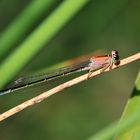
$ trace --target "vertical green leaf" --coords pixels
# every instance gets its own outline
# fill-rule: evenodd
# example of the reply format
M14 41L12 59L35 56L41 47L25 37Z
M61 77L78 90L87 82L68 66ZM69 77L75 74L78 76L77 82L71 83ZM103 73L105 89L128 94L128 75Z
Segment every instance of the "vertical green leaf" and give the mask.
M107 127L96 134L90 137L88 140L108 140L113 139L114 135L117 134L118 134L117 137L114 138L114 140L139 140L140 138L140 110L140 91L140 71L136 80L135 87L136 87L133 91L132 95L133 95L128 102L126 108L124 112L124 114L120 122L115 122Z
M132 115L133 113L138 112L140 111L140 72L136 80L135 84L135 88L134 88L131 96L127 103L127 104L123 113L122 119L121 119L120 123L128 117ZM126 130L123 134L117 136L117 139L122 140L139 140L140 138L140 118L138 122L131 127Z

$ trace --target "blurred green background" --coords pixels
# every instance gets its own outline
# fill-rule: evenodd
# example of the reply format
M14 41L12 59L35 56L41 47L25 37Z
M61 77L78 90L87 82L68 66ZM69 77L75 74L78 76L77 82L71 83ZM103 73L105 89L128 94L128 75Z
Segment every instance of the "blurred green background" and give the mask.
M0 139L9 140L28 139L69 140L83 140L89 137L120 117L133 88L135 79L139 68L139 62L137 61L108 73L103 74L81 83L63 91L34 106L30 107L19 113L7 119L0 124ZM42 50L23 68L17 76L18 78L22 75L28 75L44 69L60 62L74 58L81 55L88 54L95 51L102 50L110 53L110 51L114 49L119 51L121 59L139 52L140 37L140 18L139 20L140 12L140 1L136 0L106 0L108 1L100 0L91 0L60 30L50 42L46 44ZM0 105L1 103L0 111L1 113L43 92L58 84L73 78L80 74L74 74L74 75L63 78L21 90L11 94L0 97ZM15 0L10 1L6 0L0 0L0 29L1 35L11 22L28 6L30 2L26 0L21 1ZM42 22L42 20L52 13L55 8L59 6L62 2L61 0L54 0L49 6L24 35L13 46L0 60L2 62L10 53L14 51L19 44ZM1 49L4 46L0 46Z

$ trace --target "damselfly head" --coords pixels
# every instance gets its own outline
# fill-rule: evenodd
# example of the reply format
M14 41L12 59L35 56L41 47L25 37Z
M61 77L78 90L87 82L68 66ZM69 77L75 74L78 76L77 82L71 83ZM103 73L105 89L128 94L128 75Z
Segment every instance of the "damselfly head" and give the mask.
M114 50L111 52L111 55L113 62L115 65L119 65L120 64L119 55L118 51Z

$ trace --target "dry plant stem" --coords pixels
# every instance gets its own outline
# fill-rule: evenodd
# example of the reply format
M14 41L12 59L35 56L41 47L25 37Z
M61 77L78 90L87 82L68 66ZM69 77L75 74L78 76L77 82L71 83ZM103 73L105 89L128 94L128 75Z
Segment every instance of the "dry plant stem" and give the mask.
M1 121L17 113L26 108L42 101L50 96L63 90L66 88L70 87L85 80L87 80L88 74L85 74L81 76L73 79L58 86L37 96L18 105L15 107L5 112L0 115L0 121ZM112 69L114 69L127 64L139 59L140 59L140 53L138 53L122 60L121 61L120 65L116 67L117 66L113 66ZM102 74L100 71L101 70L98 70L94 72L90 75L89 79L90 78L91 78L97 75ZM105 72L109 71L109 69L108 69L103 72Z

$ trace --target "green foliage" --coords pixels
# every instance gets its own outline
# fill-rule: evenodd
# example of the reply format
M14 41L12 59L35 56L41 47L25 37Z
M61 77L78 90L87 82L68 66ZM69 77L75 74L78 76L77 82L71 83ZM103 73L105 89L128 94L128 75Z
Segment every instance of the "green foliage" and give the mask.
M120 123L124 123L122 122L124 121L129 117L134 114L137 116L137 121L136 119L131 127L126 127L126 128L125 132L119 135L120 134L118 134L116 139L123 140L139 140L140 138L140 114L139 116L140 112L139 114L140 106L140 71L139 73L136 80L135 84L135 88L134 88L131 96L127 103L127 104L123 113L122 118L120 122ZM131 119L133 119L132 117Z
M117 122L114 123L103 130L98 132L98 133L94 135L90 138L87 140L106 140L113 139L114 135L118 134L117 135L114 139L115 140L139 140L140 138L140 132L139 134L140 128L140 96L139 98L140 94L140 71L139 73L135 84L135 88L132 93L132 97L129 100L126 106L126 108L124 112L124 114L121 121L119 123Z
M3 63L0 68L0 75L1 79L0 86L1 88L11 80L23 67L43 46L44 48L44 44L49 42L56 33L73 17L88 1L87 0L75 1L74 1L69 0L65 1L48 17L42 22L36 30L30 34L20 46L18 46L16 50L10 55L7 58ZM21 24L22 21L21 20L17 22L19 23L13 23L16 24ZM14 29L18 27L15 26L17 25L13 25ZM9 38L9 34L6 33L6 34ZM10 38L14 36L12 35L10 35ZM21 26L17 28L22 28ZM9 69L9 67L11 68L12 66L12 69ZM17 32L18 32L18 30L14 31ZM15 34L16 36L18 35L16 34ZM14 38L10 39L13 40L13 39Z
M24 11L10 24L1 36L0 39L1 44L0 45L2 46L0 52L0 57L1 57L6 53L7 53L10 48L18 42L29 29L30 27L34 25L35 21L37 21L37 20L41 15L50 5L53 1L51 0L46 0L48 1L43 0L35 1L37 0L33 1L24 9Z
M19 71L29 70L30 68L25 70L25 66L29 67L40 67L47 63L51 64L59 62L64 59L68 59L84 53L91 53L91 51L103 49L108 51L115 49L119 51L122 58L135 53L139 50L139 27L140 23L139 16L139 1L128 2L128 0L97 0L93 1L83 0L68 0L60 1L56 8L50 6L56 1L50 0L33 0L31 4L18 16L14 22L7 27L4 33L1 33L0 44L0 58L6 55L6 59L0 64L0 88L3 88L3 86L16 76ZM92 140L105 140L110 139L117 135L117 138L122 139L139 137L139 120L140 116L139 109L139 102L140 78L138 77L132 97L128 101L127 105L122 117L121 121L114 122L113 124L101 131L101 129L120 117L119 115L124 107L123 104L128 95L136 73L139 68L139 64L134 63L106 74L80 84L73 88L63 91L68 94L64 94L56 95L52 97L31 109L22 112L10 119L5 120L4 125L1 125L0 130L3 137L0 139L25 139L28 135L28 139L51 139L55 140L70 139L83 140L87 138L97 131L99 132L89 139ZM3 112L10 108L30 98L35 96L35 92L38 93L46 90L46 84L31 89L20 91L20 94L15 94L4 96L0 98L1 106L0 111ZM29 28L38 23L38 20L42 14L47 15L48 13L46 12L49 8L53 11L31 32ZM16 43L22 40L24 41L10 54L9 51ZM40 55L35 55L46 45L48 46L43 50ZM71 24L61 32L60 31L67 23ZM58 67L58 65L52 65L49 70ZM27 33L27 31L32 33L23 40ZM79 12L78 16L72 20L70 19ZM59 35L55 41L54 36L59 32ZM48 86L50 87L58 82L55 81ZM23 131L27 134L21 138ZM8 1L8 4L15 2L13 1ZM30 62L33 62L28 66L26 64ZM5 14L1 21L4 21ZM61 63L59 65L65 65L65 63ZM79 11L85 6L84 10ZM48 45L51 39L52 43ZM31 61L32 57L35 59Z

